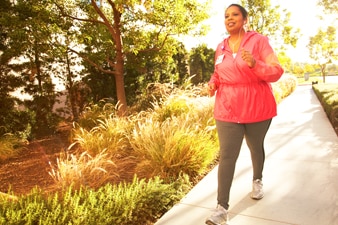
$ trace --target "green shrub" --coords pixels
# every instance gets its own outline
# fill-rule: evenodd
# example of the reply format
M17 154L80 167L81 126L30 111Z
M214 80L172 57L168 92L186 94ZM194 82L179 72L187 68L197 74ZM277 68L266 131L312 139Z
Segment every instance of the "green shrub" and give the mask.
M111 115L115 115L117 111L117 106L110 103L106 100L102 100L96 104L89 104L84 110L81 114L81 115L77 123L78 126L84 128L82 129L90 130L97 125L98 120L103 119L103 120L110 117Z
M23 150L26 143L26 140L24 140L15 136L10 134L7 134L0 137L0 162L7 159L14 157L20 154L21 151Z
M333 126L337 133L338 135L338 105L335 105L332 110L330 116L331 122Z
M317 96L317 97L323 106L324 109L327 114L330 115L334 107L338 105L338 84L316 84L318 85L313 85L313 89Z
M174 204L182 198L190 188L187 177L182 177L170 184L164 184L162 180L156 177L147 181L135 178L131 184L123 183L116 185L105 185L96 191L89 189L74 190L69 186L61 195L55 194L45 197L41 190L35 189L29 195L21 197L18 201L0 201L0 224L13 224L37 225L54 224L61 225L65 224L80 225L98 225L112 224L127 225L144 225L153 223Z
M183 96L171 95L165 99L166 100L162 102L157 105L155 105L154 113L157 117L156 119L160 121L165 121L166 119L171 117L180 115L189 111L189 107L188 102L185 98L187 96Z
M0 112L0 136L10 133L18 137L19 138L25 139L29 139L33 137L32 130L32 126L36 123L35 118L35 113L29 110L23 111L15 110L1 109ZM0 106L3 107L5 106Z
M338 133L338 84L315 84L317 85L313 85L313 89L317 97L321 103L321 104L329 119L337 133Z

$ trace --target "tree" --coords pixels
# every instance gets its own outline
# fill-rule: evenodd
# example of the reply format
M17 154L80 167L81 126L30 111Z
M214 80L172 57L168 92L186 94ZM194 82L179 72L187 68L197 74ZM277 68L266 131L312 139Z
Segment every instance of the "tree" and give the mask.
M304 69L306 73L314 73L316 70L318 66L316 65L311 64L307 63L304 65Z
M71 116L74 121L78 120L82 108L80 105L82 104L78 97L80 91L79 87L82 87L81 83L77 82L80 77L80 73L81 63L81 59L75 54L68 50L74 45L73 40L74 34L78 32L74 27L73 21L66 17L64 18L59 18L55 21L55 25L53 26L54 34L52 38L53 48L52 54L54 59L51 67L54 77L58 79L58 80L66 90L67 92L61 91L60 95L66 95L66 100L67 106L69 106L71 110L69 113L66 106L62 108L56 110L63 111L65 116ZM50 6L49 10L53 11L52 5L48 5Z
M326 32L320 29L316 35L311 37L310 38L309 44L306 46L309 48L310 54L310 58L314 59L317 62L321 69L321 72L323 77L323 81L325 84L325 79L326 71L325 71L327 64L332 63L332 61L338 58L337 47L338 49L338 44L336 38L336 28L332 26L328 26Z
M0 136L1 136L7 133L17 134L17 132L25 132L26 126L28 124L24 124L24 121L20 121L24 114L17 113L16 106L20 101L19 99L10 94L23 85L22 79L14 73L12 66L8 63L16 56L15 48L12 48L8 43L12 43L11 37L12 33L11 22L10 24L11 19L15 13L14 7L11 4L9 0L4 0L0 6L0 81L1 79L0 86Z
M280 38L282 38L283 44L280 44L278 47L284 50L286 45L291 45L295 47L297 43L299 34L299 28L296 29L289 25L290 16L290 12L285 9L282 10L282 13L279 12L280 8L280 5L272 6L269 0L251 0L247 1L241 0L242 5L248 10L249 17L249 28L269 37L274 37L277 44Z
M26 106L33 113L30 121L32 128L32 132L43 134L48 134L54 127L55 118L52 110L55 100L54 86L52 80L52 74L50 70L51 61L54 59L51 53L54 46L50 44L52 34L53 16L46 8L43 0L26 1L22 0L11 1L1 6L2 11L7 9L9 11L1 13L1 20L2 32L5 39L2 43L1 62L3 80L7 82L2 83L2 85L12 85L2 90L8 94L19 87L23 87L26 93L31 95L32 99L25 102ZM15 79L16 83L10 81Z
M187 77L187 53L182 43L172 37L168 37L166 44L159 51L140 51L136 54L134 53L126 54L125 74L125 83L127 87L126 91L128 103L135 103L138 99L135 93L139 94L147 92L147 87L153 83L164 83L179 84L183 83L183 79Z
M55 18L55 14L46 7L45 0L40 0L28 1L21 0L16 2L15 7L16 11L19 15L15 24L12 24L16 30L22 30L21 38L15 39L16 43L16 47L19 51L21 59L18 62L16 66L20 68L20 76L24 79L25 83L24 91L33 98L30 100L26 100L25 105L35 113L35 123L32 129L37 136L49 134L53 132L57 124L57 116L53 113L53 109L56 99L56 94L54 90L55 86L53 82L53 75L51 67L52 63L54 60L52 39L54 32L54 30L50 28L53 27L57 18Z
M280 51L282 52L279 52L277 56L278 56L279 61L282 67L284 68L285 72L289 72L293 69L291 68L292 66L292 62L290 57L288 57L284 51Z
M203 45L200 45L195 48L191 49L189 60L189 62L190 74L194 76L191 80L192 84L197 84L208 81L209 80L214 69L214 57L215 51L212 49L208 48L206 44L201 44Z
M194 30L199 22L207 18L206 8L208 5L203 2L199 3L194 0L158 0L152 1L148 0L144 1L138 0L115 0L97 1L93 0L89 1L75 1L70 3L70 1L53 1L62 14L79 22L80 27L87 25L87 31L91 29L92 33L88 33L79 37L79 42L91 47L86 49L87 54L79 48L72 48L71 51L77 54L97 69L106 74L112 74L115 78L117 98L120 116L126 113L127 105L124 77L126 59L128 54L133 54L137 55L141 52L148 51L159 51L164 48L169 37L180 34L187 34Z
M184 83L184 81L188 78L189 74L188 67L188 54L183 43L179 43L179 44L177 47L177 51L173 56L174 64L177 66L170 72L174 75L178 75L176 79L175 80L176 83L180 85Z

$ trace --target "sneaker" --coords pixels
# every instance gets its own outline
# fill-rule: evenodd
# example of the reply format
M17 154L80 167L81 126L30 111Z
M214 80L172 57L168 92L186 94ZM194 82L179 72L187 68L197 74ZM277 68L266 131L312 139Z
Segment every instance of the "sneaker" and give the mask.
M264 196L263 188L263 184L261 179L257 179L253 181L251 196L252 199L254 199L258 200L263 198Z
M220 205L218 205L215 211L211 216L207 218L205 223L209 225L228 225L228 211Z

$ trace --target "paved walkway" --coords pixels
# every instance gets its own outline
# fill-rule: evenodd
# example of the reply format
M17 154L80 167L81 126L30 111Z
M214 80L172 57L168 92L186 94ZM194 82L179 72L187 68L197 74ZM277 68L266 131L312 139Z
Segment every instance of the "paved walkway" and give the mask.
M249 151L244 143L238 160L230 197L230 225L338 225L338 139L319 102L310 85L298 86L294 93L278 105L278 116L274 118L265 142L266 152L266 160L263 179L265 192L265 196L262 200L256 201L250 198L252 170ZM176 205L159 220L155 225L204 225L205 220L216 206L217 176L217 166L191 190L181 202Z

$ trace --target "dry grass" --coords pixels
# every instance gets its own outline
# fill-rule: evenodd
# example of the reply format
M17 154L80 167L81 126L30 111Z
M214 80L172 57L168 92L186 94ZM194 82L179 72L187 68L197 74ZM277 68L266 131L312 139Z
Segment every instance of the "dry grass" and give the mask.
M297 79L295 76L286 74L282 76L280 80L275 83L272 83L273 92L277 103L279 103L285 98L291 94L295 89L297 85Z
M130 129L131 130L133 126L133 122L128 118L122 118L114 116L110 116L109 118L97 120L98 125L88 131L88 130L81 127L75 128L73 132L74 139L74 143L69 147L70 149L75 146L79 144L81 151L85 151L89 154L93 156L105 151L111 155L122 155L125 150L129 148L128 140L127 136Z
M52 168L51 172L49 173L60 188L66 187L72 185L73 185L76 190L82 186L86 186L94 188L98 188L114 177L118 176L118 174L114 173L116 166L109 158L107 154L102 152L98 154L93 157L86 152L81 153L83 154L78 155L65 153L66 154L57 159L57 163L56 168Z
M216 157L218 150L216 141L212 138L212 134L207 130L189 123L188 120L184 121L182 119L174 118L161 123L150 119L145 123L137 125L137 129L134 130L133 135L130 141L137 157L141 159L141 161L138 165L136 171L147 177L159 176L164 179L177 178L181 173L186 174L193 178L204 171L207 167Z

